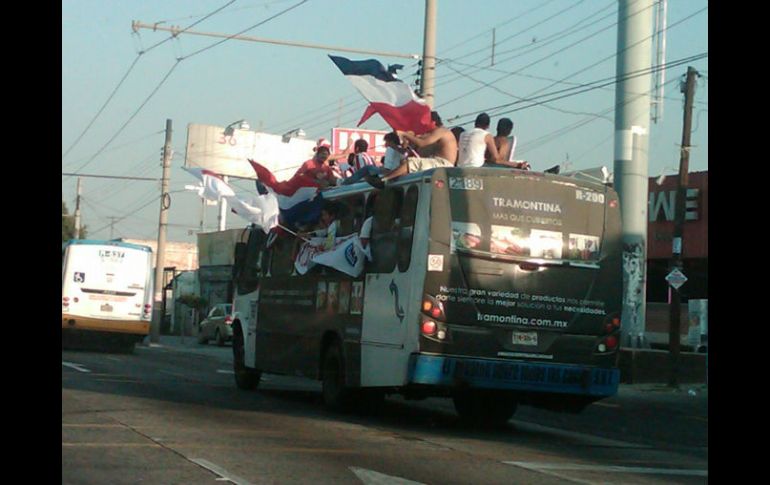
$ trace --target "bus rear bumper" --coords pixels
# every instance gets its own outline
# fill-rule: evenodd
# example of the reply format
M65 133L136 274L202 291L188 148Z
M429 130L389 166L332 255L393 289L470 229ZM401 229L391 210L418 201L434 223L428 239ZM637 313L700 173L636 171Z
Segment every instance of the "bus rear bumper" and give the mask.
M600 398L607 397L617 394L620 372L618 368L602 368L582 365L529 362L418 354L411 354L409 380L411 384L458 388L472 388L567 394L589 396Z
M117 319L113 320L70 315L62 313L62 331L71 333L74 331L99 332L131 334L142 336L148 335L150 323L146 321L134 320L123 320Z

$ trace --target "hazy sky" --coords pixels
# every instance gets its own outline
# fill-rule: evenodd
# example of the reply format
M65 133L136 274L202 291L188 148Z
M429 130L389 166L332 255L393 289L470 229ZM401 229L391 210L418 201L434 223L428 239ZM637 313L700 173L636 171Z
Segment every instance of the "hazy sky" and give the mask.
M184 28L199 32L232 34L379 51L421 54L423 45L424 0L236 0L130 0L62 0L62 172L161 178L160 158L166 119L173 121L171 193L168 240L195 242L203 208L197 195L182 189L195 180L182 170L188 123L224 126L241 119L247 119L252 129L277 134L301 127L309 138L330 137L333 126L354 127L367 103L328 58L329 53L353 59L377 58L384 64L404 64L398 76L412 84L418 68L414 60L214 38L147 30L132 31L132 21ZM517 158L527 159L537 171L568 161L572 170L613 164L615 86L590 90L586 87L609 83L616 74L617 0L438 0L435 106L448 126L471 127L478 112L490 112L493 129L500 117L511 117L518 140ZM662 118L650 125L649 176L677 172L682 131L683 99L679 85L690 65L699 71L693 114L690 171L708 170L708 4L706 0L668 0L666 61L670 63L700 55L704 57L666 70ZM84 178L81 208L90 237L157 239L159 182ZM72 211L74 207L76 177L62 177L62 197ZM572 95L545 104L513 103L527 97L542 102L544 94L558 92ZM205 231L217 230L216 207L205 210ZM377 114L361 127L388 129ZM226 227L245 227L246 221L229 213ZM237 192L254 192L251 181L234 182ZM493 27L495 41L492 65Z

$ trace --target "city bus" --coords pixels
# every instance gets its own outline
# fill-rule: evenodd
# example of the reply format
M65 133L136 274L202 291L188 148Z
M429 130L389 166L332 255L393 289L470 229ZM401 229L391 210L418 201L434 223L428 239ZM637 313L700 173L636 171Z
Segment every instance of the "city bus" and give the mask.
M62 244L62 347L85 346L111 350L115 349L130 352L134 349L135 343L140 342L148 335L152 311L153 293L153 272L152 249L147 246L109 240L70 240Z
M359 278L323 266L300 276L293 268L296 240L288 238L267 239L262 229L250 227L236 248L233 342L235 381L239 389L257 388L262 372L303 376L321 381L323 400L331 408L342 409L396 392L411 400L437 396L450 397L460 418L476 421L507 422L520 404L577 413L593 402L616 394L619 382L618 358L622 289L622 252L619 198L609 185L565 176L504 168L446 168L432 169L399 177L380 191L364 183L324 190L323 197L341 207L337 237L357 232L366 218L372 216L371 257Z

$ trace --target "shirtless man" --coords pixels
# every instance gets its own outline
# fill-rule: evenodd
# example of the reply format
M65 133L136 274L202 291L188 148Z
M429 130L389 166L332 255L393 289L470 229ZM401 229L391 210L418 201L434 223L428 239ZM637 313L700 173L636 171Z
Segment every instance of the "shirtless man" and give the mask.
M410 132L396 130L399 136L417 147L420 157L406 157L397 168L381 179L384 182L408 173L416 172L437 167L449 167L454 166L457 155L457 142L453 133L443 126L442 121L437 112L433 110L431 117L436 126L433 130L424 134L417 136Z

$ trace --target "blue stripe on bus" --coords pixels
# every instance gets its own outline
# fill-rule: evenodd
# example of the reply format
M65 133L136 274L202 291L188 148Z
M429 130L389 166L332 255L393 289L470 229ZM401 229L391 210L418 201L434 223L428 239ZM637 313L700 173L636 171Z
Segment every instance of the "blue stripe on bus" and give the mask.
M600 368L588 366L481 359L414 354L411 358L410 367L410 382L414 384L422 384L454 387L463 386L492 389L532 391L575 394L606 397L617 393L621 371L616 368Z

